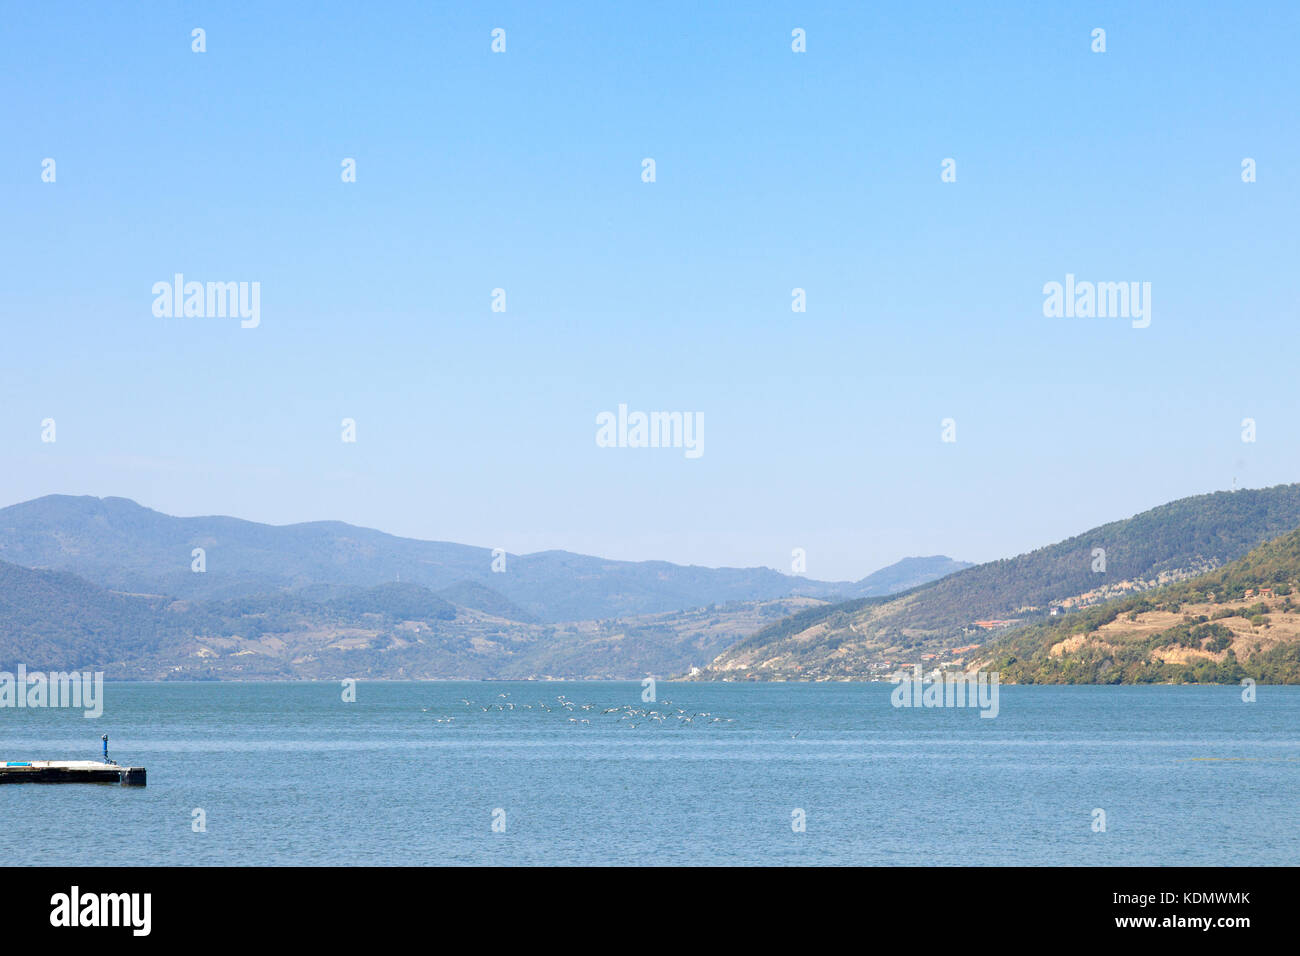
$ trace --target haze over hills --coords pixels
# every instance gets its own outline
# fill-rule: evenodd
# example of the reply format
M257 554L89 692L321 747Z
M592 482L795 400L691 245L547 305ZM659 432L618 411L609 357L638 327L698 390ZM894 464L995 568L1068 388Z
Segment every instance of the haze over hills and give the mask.
M230 678L479 678L672 676L699 667L698 679L865 679L918 662L930 667L997 662L1013 681L1207 679L1240 673L1266 680L1300 674L1292 632L1300 633L1289 590L1300 584L1300 538L1278 538L1300 526L1300 484L1184 498L1020 556L967 568L890 595L827 603L818 589L881 589L954 566L947 558L908 559L852 585L834 585L757 569L684 568L660 562L613 562L560 552L510 558L506 574L493 573L488 549L402 539L333 522L277 528L228 518L173 519L121 499L48 498L0 511L0 555L44 559L55 568L35 569L0 559L0 668L101 669L115 677ZM181 554L183 582L211 575L214 556L236 563L216 582L167 595L176 550ZM684 597L697 600L711 583L742 598L663 608ZM1238 607L1246 587L1266 581L1279 593ZM208 549L209 571L198 575L188 568L192 546ZM572 607L625 612L556 620ZM151 574L148 555L167 555L168 566ZM543 586L558 594L549 604L534 594ZM278 587L257 584L264 566ZM527 582L512 580L535 557ZM782 585L776 596L762 596L773 579ZM68 568L104 576L90 581Z
M276 527L224 517L172 518L125 500L51 496L0 510L0 668L100 669L115 677L229 678L368 677L416 678L627 677L675 673L706 663L728 645L774 620L826 600L818 595L882 593L967 566L944 557L906 559L858 582L828 583L758 569L712 569L653 562L620 562L561 552L507 557L505 573L492 572L493 554L487 548L400 538L335 522ZM193 548L205 549L206 571L191 570Z
M111 678L160 679L273 679L330 678L411 679L640 678L647 674L670 675L707 662L740 637L817 601L802 597L743 602L614 619L553 624L502 618L510 603L482 588L451 588L439 593L409 581L364 588L318 585L291 592L209 601L123 594L104 589L67 572L29 569L0 561L0 670L99 670ZM492 612L452 603L468 593L477 604L495 604Z
M866 677L921 660L958 661L993 634L1048 618L1052 606L1068 610L1198 575L1242 556L1262 542L1300 526L1300 484L1219 493L1184 498L1018 557L982 564L888 598L857 600L809 609L762 630L725 650L697 676L701 679L840 679Z
M476 582L523 611L524 617L553 622L661 613L734 601L763 601L800 595L825 599L872 596L925 582L969 565L944 557L907 559L856 582L823 582L762 568L707 568L656 561L626 562L559 551L505 556L505 573L494 573L491 548L403 538L334 521L274 526L224 516L175 518L122 498L52 495L0 509L0 559L26 567L69 571L110 590L198 599L227 599L291 591L318 584L365 587L401 580L437 590ZM206 572L193 573L191 553L197 547L205 550Z

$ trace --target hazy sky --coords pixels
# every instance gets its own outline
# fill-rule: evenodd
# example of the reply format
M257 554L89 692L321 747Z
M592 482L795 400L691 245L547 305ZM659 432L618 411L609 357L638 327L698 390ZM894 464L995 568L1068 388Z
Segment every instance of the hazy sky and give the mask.
M616 557L789 568L791 548L806 548L809 576L854 579L905 555L943 553L972 561L1008 556L1187 494L1300 480L1297 368L1300 6L1263 3L1229 14L1206 4L809 4L592 3L558 4L6 4L0 36L0 260L5 265L0 307L0 504L55 492L126 496L171 514L230 514L275 524L332 517L405 535L527 551L562 548ZM237 318L156 318L152 287L179 272L188 280L260 282L260 325L245 329ZM1043 285L1078 280L1151 283L1151 326L1137 330L1127 318L1045 318ZM618 407L702 414L702 451L597 447L595 416ZM356 443L341 441L341 419L356 419ZM1242 182L1242 159L1257 161L1257 183ZM791 311L793 288L806 289L807 312ZM1257 421L1257 442L1242 442L1242 419ZM791 51L793 29L806 30L807 53ZM192 29L206 30L206 53L192 52ZM956 442L941 441L942 419L956 420ZM957 182L940 181L944 159L955 159ZM342 182L343 159L356 160L356 183ZM642 182L642 159L655 159L656 182ZM506 30L506 53L491 52L496 27ZM506 312L490 309L495 288L506 289ZM1106 52L1091 51L1096 27L1106 29ZM45 418L56 420L56 442L41 441Z

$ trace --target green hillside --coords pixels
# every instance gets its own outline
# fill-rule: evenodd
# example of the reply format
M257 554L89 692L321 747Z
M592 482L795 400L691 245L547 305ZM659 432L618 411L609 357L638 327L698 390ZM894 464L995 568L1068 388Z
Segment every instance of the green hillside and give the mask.
M759 679L838 679L870 676L884 662L915 661L923 654L938 654L987 640L991 633L975 622L1010 621L1009 628L1046 620L1051 606L1067 602L1082 604L1146 590L1173 578L1190 577L1240 557L1256 545L1300 525L1300 484L1265 489L1215 493L1182 499L1019 556L975 566L898 595L836 604L814 609L766 628L727 649L700 675L704 678ZM1095 549L1105 549L1105 571L1096 571Z
M1122 683L1189 682L1236 683L1248 676L1262 683L1300 683L1300 534L1299 529L1271 541L1226 566L1193 579L1092 608L1022 630L989 646L982 667L999 672L1006 683Z
M31 670L100 669L106 661L135 658L151 654L182 636L185 628L165 610L166 600L112 593L65 572L30 570L0 560L0 670L13 672L21 662Z
M438 592L439 597L452 604L479 611L508 620L526 623L536 623L535 617L506 598L495 590L474 581L461 581Z

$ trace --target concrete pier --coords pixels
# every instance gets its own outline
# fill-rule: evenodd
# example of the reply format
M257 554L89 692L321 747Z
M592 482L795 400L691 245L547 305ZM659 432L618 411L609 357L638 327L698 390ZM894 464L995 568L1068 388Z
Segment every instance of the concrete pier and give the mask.
M108 734L101 737L103 748L103 761L13 761L0 763L0 784L11 783L116 783L126 786L146 786L146 769L142 767L124 767L109 759L108 751Z
M124 767L116 764L93 761L26 761L0 763L0 784L13 783L115 783L123 785L146 786L146 769L142 767Z

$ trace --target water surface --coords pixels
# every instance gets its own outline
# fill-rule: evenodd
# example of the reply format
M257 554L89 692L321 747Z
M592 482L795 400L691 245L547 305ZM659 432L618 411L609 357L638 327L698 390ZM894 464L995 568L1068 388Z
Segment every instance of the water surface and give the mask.
M345 703L338 683L117 683L105 685L105 715L96 721L62 710L0 710L0 760L94 758L107 732L115 760L148 768L148 787L0 785L0 847L8 864L87 865L110 864L653 864L1299 864L1300 851L1300 687L1259 687L1257 702L1244 703L1235 687L1003 687L995 720L972 709L898 709L890 705L890 684L658 684L655 704L644 704L636 682L359 683L356 703ZM664 723L600 711L628 706L669 712ZM193 833L194 809L205 811L207 832ZM1093 830L1095 809L1105 810L1106 832ZM504 811L505 833L491 829L496 810ZM795 810L805 813L806 831L791 828Z

